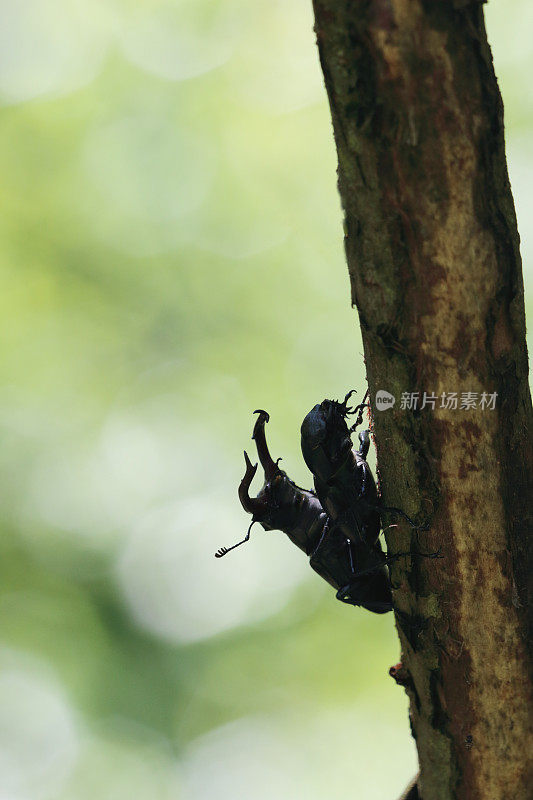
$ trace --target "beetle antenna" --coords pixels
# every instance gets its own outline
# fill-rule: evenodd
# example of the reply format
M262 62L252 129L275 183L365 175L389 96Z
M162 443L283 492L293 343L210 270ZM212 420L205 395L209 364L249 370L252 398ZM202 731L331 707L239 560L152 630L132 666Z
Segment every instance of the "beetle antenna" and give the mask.
M246 535L244 539L239 542L228 548L222 547L215 553L215 557L219 558L223 556L232 550L249 540L252 526L259 520L253 519L249 527Z

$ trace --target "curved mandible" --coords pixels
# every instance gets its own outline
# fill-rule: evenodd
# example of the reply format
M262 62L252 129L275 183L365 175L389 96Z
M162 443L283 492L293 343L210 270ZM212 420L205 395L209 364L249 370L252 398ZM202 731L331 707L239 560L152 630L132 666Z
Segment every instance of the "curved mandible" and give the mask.
M260 408L253 413L259 415L254 426L252 437L255 440L258 456L265 473L265 477L266 481L270 481L274 476L280 472L280 469L275 461L271 457L266 440L265 431L265 425L270 419L269 414Z
M249 492L250 487L257 470L257 464L253 465L252 464L245 450L244 455L246 466L245 474L239 486L238 493L239 498L244 509L247 513L251 513L255 516L260 513L263 507L261 503L255 498L250 497Z

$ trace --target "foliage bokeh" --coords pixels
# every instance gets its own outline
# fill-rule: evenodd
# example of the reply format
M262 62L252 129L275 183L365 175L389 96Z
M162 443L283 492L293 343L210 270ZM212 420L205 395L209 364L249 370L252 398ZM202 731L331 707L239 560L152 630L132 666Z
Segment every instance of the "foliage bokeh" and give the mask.
M316 401L364 386L362 349L342 251L342 219L336 190L334 145L307 1L172 0L21 0L2 4L0 165L2 306L1 402L3 499L0 574L0 796L25 800L112 798L208 800L236 796L308 800L345 795L355 783L365 800L394 797L415 771L416 758L408 727L406 699L386 674L399 655L392 620L343 606L281 536L255 531L249 544L218 563L213 551L238 539L249 523L235 496L257 406L269 409L272 448L298 483L310 483L299 452L300 420ZM531 284L533 247L527 226L533 200L529 140L532 131L530 9L525 0L493 1L485 12L506 109L509 167L521 229L526 287Z

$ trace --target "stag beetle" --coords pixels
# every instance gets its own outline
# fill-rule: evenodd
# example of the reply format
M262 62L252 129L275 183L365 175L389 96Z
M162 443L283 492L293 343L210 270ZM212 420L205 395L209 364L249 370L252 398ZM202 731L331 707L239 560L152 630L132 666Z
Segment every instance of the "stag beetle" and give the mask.
M265 425L269 420L268 412L259 409L252 435L265 476L265 483L256 498L249 497L249 489L257 470L244 451L246 471L239 487L239 497L245 511L252 514L252 521L244 539L231 547L218 550L215 555L217 559L249 540L252 527L258 521L265 530L280 530L310 557L310 566L337 590L337 600L356 606L361 606L378 614L392 610L392 599L387 564L404 555L433 555L437 554L400 553L388 558L382 550L379 537L382 526L380 513L385 511L397 513L405 517L413 527L418 527L399 509L381 506L374 479L366 460L370 443L368 430L359 434L359 450L352 449L351 435L361 423L367 394L361 404L352 409L348 405L350 391L342 402L325 400L306 416L301 427L302 456L314 477L315 491L308 491L296 485L272 458L266 442ZM349 429L345 418L357 412L357 420Z

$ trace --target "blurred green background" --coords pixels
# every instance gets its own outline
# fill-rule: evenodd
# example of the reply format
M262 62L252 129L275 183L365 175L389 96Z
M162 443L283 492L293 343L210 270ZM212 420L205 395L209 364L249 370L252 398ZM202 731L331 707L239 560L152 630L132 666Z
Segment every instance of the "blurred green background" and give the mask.
M256 406L269 409L272 450L297 482L310 484L299 451L299 424L316 401L364 386L364 364L355 311L350 308L331 126L314 41L310 0L4 0L0 6L1 316L2 533L0 543L0 798L8 800L113 800L314 799L347 796L388 800L395 797L417 769L404 694L386 674L399 655L392 615L380 617L342 605L284 537L254 529L250 543L218 562L213 551L242 537L249 522L236 497ZM509 166L522 235L525 276L531 290L533 246L528 226L532 205L532 6L525 0L492 0L485 13L506 109Z

